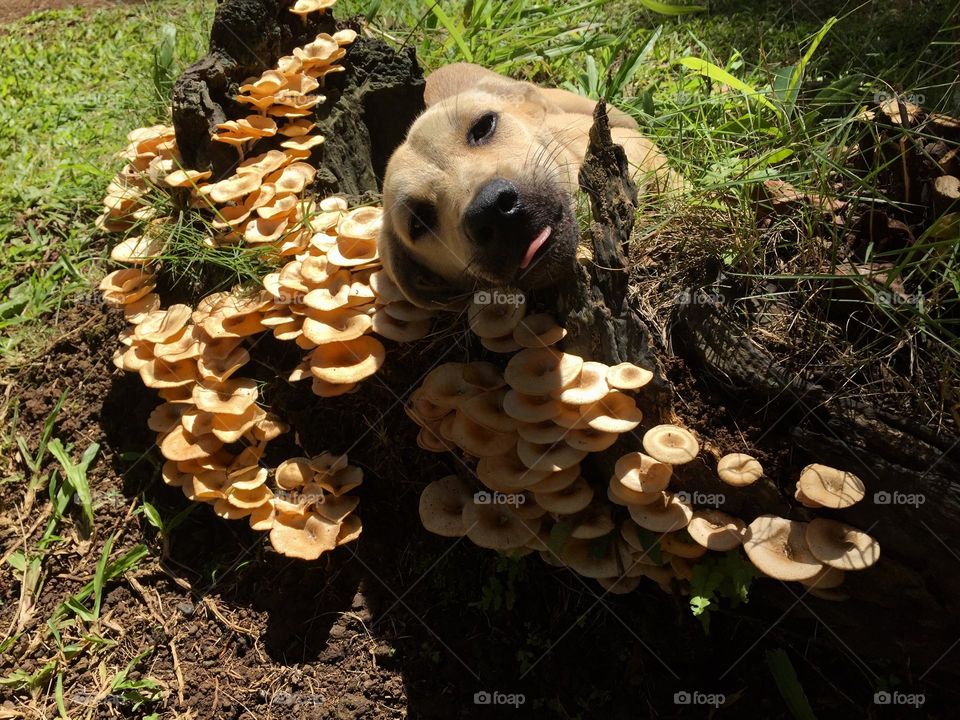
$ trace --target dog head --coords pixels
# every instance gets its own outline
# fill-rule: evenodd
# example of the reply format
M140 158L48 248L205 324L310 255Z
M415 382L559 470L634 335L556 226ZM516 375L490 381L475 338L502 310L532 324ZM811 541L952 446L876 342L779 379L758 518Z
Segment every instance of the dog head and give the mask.
M382 261L410 302L426 307L454 307L477 289L510 286L528 289L548 284L571 269L579 236L571 201L577 186L578 151L556 118L561 115L533 84L512 81L474 66L447 67L428 78L427 109L413 124L404 143L395 152L388 165L383 186L384 219L379 242Z

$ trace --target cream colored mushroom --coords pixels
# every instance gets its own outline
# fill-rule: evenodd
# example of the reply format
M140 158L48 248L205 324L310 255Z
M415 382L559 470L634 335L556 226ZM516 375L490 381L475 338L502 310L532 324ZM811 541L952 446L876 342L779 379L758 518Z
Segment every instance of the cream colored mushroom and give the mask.
M666 424L653 427L645 433L642 442L644 448L647 454L659 461L671 465L678 465L693 461L699 452L699 444L693 435L686 429L670 424Z

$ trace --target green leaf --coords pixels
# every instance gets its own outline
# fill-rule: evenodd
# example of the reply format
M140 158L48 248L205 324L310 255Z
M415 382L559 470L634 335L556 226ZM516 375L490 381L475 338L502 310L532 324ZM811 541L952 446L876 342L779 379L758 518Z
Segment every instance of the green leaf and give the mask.
M449 16L440 6L438 2L434 2L431 8L432 13L448 32L451 38L457 46L461 53L465 62L473 62L474 58L473 54L467 44L462 31L457 27Z
M673 16L678 16L702 12L708 9L704 6L696 5L677 5L656 1L658 0L640 0L641 4L653 12L664 15Z
M88 526L92 530L94 523L93 505L92 496L87 477L87 471L100 448L99 443L92 443L84 452L79 463L75 466L59 439L54 438L48 445L48 449L61 465L63 469L66 482L76 494L82 507L84 517Z
M817 720L811 707L804 691L797 677L795 669L787 653L782 648L765 652L766 663L785 702L789 711L795 720Z
M749 99L753 99L774 112L778 111L776 106L764 95L748 84L740 80L721 68L701 58L689 56L677 60L680 64L709 79L727 86L746 95Z

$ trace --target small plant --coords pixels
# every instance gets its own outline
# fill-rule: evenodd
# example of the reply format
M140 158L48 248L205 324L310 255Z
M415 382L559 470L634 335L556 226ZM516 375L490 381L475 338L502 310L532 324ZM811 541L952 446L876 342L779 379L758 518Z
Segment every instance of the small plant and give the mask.
M750 585L759 574L755 567L736 549L723 554L711 555L694 565L690 591L690 605L693 615L699 618L705 630L709 634L711 613L715 611L721 599L728 599L734 608L741 603L747 602Z

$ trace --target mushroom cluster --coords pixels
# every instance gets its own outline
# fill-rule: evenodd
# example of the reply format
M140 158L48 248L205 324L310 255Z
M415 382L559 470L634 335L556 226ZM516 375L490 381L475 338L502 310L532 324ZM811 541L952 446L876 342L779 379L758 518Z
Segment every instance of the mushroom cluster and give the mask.
M310 221L313 233L307 247L280 270L264 277L263 284L273 303L264 320L278 339L296 342L308 354L288 379L292 382L311 378L313 392L321 397L333 397L356 390L358 383L376 372L384 361L385 347L369 334L373 332L395 341L412 341L427 335L433 313L416 307L404 300L398 289L381 268L377 247L377 238L382 218L382 208L370 206L348 210L347 202L338 196L320 200L318 213Z
M316 560L321 554L358 538L362 530L361 519L354 513L360 500L348 493L363 483L362 469L348 464L347 455L324 453L316 457L296 457L285 461L277 467L275 478L279 489L273 501L273 514L259 523L259 529L269 529L271 543L277 551L287 556L307 560Z
M421 428L416 442L426 450L439 452L459 450L480 483L475 487L455 475L429 484L421 494L420 515L426 529L444 536L465 536L481 547L523 553L538 551L547 563L567 565L584 576L597 579L612 592L629 592L645 575L665 586L674 576L689 577L686 559L706 552L675 532L687 527L693 509L679 497L666 492L674 465L688 462L698 455L700 445L689 431L674 425L655 426L644 435L645 453L631 453L620 458L604 499L581 474L580 464L589 453L607 450L621 433L635 430L642 417L630 392L647 385L653 374L627 362L612 368L543 346L523 349L511 358L504 371L488 362L446 363L432 370L407 401L406 412ZM641 529L665 534L673 552L660 553L669 568L648 559L652 543L643 541ZM549 538L558 522L567 529L569 537L560 547L550 547ZM617 505L626 507L631 517L618 523L614 512ZM540 320L529 332L542 336L550 327Z
M127 136L128 146L116 155L127 162L109 184L102 202L104 210L95 223L97 228L106 232L122 232L130 230L138 223L155 217L156 213L152 206L144 200L152 188L179 165L180 157L177 148L174 127L161 124L132 130ZM204 177L210 177L209 171Z
M355 309L363 314L368 332L374 314L387 303L377 301L371 278L379 268L374 239L380 216L376 208L349 210L342 199L330 198L317 205L302 198L316 171L306 160L324 139L313 131L312 108L325 99L315 93L326 74L344 70L337 63L357 33L345 30L316 39L279 60L276 68L243 83L236 101L251 106L251 115L219 124L213 140L237 147L241 160L231 176L209 183L212 172L184 169L172 127L159 125L130 132L128 146L121 154L128 162L109 186L97 227L110 233L142 228L140 235L128 237L112 249L111 259L127 266L106 275L99 286L107 305L123 308L128 323L113 361L118 368L138 373L146 386L156 390L163 401L151 414L148 422L164 459L162 479L194 500L209 503L221 518L246 519L254 530L269 531L273 547L284 555L309 559L359 536L362 524L354 512L358 500L345 494L362 482L362 471L347 464L346 455L294 459L278 467L274 486L261 462L268 443L289 429L284 421L259 406L257 381L235 376L250 359L249 338L268 330L313 350L322 346L320 325L345 330ZM277 257L296 256L276 277L303 281L294 287L268 275L263 290L251 293L239 288L206 296L193 307L181 303L163 309L156 288L166 237L165 224L145 197L153 190L165 191L194 208L212 214L208 244L235 243L271 246ZM326 9L334 2L299 2L291 10L299 14ZM292 301L270 290L303 292L302 300ZM262 142L262 152L244 160L245 151ZM346 293L334 287L346 279Z
M431 452L462 451L464 467L475 475L477 482L452 475L428 484L420 496L420 516L426 530L448 537L465 536L479 546L517 554L539 552L544 561L596 579L607 592L627 593L646 576L666 591L685 591L696 563L710 552L730 552L742 546L759 571L776 578L805 582L818 597L834 597L845 570L866 568L879 557L879 545L864 533L832 520L817 519L807 524L764 515L750 523L717 509L695 507L695 495L670 490L673 468L698 458L701 445L691 431L674 424L655 425L642 434L643 452L626 453L617 459L604 496L581 474L581 462L591 453L609 450L621 433L634 431L643 419L632 394L652 381L653 373L628 362L611 368L553 348L567 333L547 314L526 315L526 305L519 293L477 293L467 312L469 326L489 351L512 354L503 370L489 362L446 363L432 370L410 397L405 411L419 425L418 446ZM845 508L863 496L864 487L854 475L813 464L802 472L796 499L809 507ZM748 486L764 476L761 464L747 453L730 453L717 462L718 480L735 487Z
M744 534L744 548L751 561L764 574L777 579L797 581L806 586L810 594L823 599L840 600L846 597L839 589L847 571L861 570L871 566L880 558L880 544L869 535L847 524L829 518L815 518L806 523L770 515L761 515L751 522ZM795 499L806 508L846 509L864 498L865 488L862 480L852 473L820 464L811 464L804 468L796 485Z

